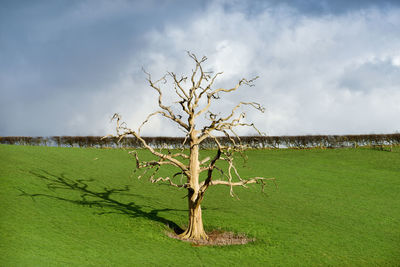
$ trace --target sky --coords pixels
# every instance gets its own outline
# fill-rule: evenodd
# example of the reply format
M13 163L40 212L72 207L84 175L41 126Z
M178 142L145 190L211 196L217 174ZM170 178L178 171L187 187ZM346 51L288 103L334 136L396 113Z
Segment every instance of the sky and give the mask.
M400 1L292 0L239 1L215 0L202 1L160 0L141 1L129 0L82 0L14 1L1 0L0 6L0 136L104 135L115 134L115 123L109 121L114 113L120 113L131 128L136 129L150 112L157 110L157 93L148 86L142 67L155 78L161 77L168 71L189 76L194 66L186 51L209 58L204 64L207 70L223 73L214 85L218 87L232 87L242 78L260 77L253 87L242 87L234 93L222 95L212 110L226 115L239 101L255 101L267 108L265 113L245 108L247 119L268 135L349 134L395 133L400 131ZM177 136L183 133L172 123L156 116L141 133L150 136ZM167 100L172 106L175 99L171 82L162 87ZM256 134L250 129L238 129L239 135Z

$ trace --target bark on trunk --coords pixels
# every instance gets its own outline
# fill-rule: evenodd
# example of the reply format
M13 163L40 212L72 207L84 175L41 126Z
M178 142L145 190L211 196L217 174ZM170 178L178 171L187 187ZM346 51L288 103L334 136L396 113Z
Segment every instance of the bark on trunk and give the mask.
M190 136L190 161L189 166L190 174L188 178L189 187L188 190L189 220L188 227L180 236L184 239L192 239L196 240L203 239L208 239L203 227L201 205L203 199L203 195L199 194L199 175L200 171L199 156L199 149L197 137L197 131L193 130Z
M197 203L193 203L189 197L189 221L188 228L181 234L181 238L186 239L191 239L195 240L208 239L208 237L203 228L202 215L201 204Z

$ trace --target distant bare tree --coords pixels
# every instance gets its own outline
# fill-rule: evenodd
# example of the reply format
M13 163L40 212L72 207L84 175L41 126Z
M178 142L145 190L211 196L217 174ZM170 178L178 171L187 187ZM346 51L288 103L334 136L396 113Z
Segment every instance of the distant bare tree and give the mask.
M212 101L219 100L222 94L235 91L243 85L252 86L254 81L257 77L248 80L244 78L238 81L235 86L229 89L221 88L214 89L213 86L216 79L222 72L214 73L205 71L202 64L208 59L203 56L200 60L192 53L188 52L189 57L194 61L195 66L191 73L188 77L184 76L178 77L174 72L167 72L161 79L153 80L150 74L145 71L149 85L158 93L158 105L160 109L148 115L137 131L128 128L126 123L122 122L120 114L114 114L113 118L116 122L116 129L119 140L130 135L135 137L142 143L143 147L152 153L158 159L150 161L140 161L137 152L130 152L135 156L137 169L154 170L149 178L152 183L164 182L171 186L179 188L186 188L188 192L189 222L186 230L179 236L183 239L190 239L194 240L209 239L203 227L201 204L206 191L210 186L223 185L230 187L230 193L233 197L233 187L238 186L245 187L250 184L257 183L264 187L265 181L275 179L271 178L257 177L246 178L241 177L234 163L234 152L243 151L245 147L236 133L234 128L244 126L251 127L257 132L261 134L255 127L253 123L244 122L245 113L237 111L243 106L248 106L264 112L264 108L260 104L253 102L240 102L225 116L210 112ZM140 133L142 128L152 117L159 115L173 122L186 133L186 137L181 150L177 152L162 150L156 150L146 142ZM177 114L172 107L165 104L162 91L160 85L167 82L167 79L172 79L173 88L179 100L175 103L184 115ZM214 157L199 158L199 146L205 139L212 139L218 148ZM156 172L164 165L171 165L177 168L177 172L170 177L156 177ZM196 121L203 114L210 122L199 130L196 126ZM217 134L218 132L229 138L230 145L221 144ZM216 162L227 162L225 172ZM185 177L185 182L180 184L177 180L179 176ZM220 171L220 179L215 179L215 170ZM183 150L184 144L189 144L189 151Z

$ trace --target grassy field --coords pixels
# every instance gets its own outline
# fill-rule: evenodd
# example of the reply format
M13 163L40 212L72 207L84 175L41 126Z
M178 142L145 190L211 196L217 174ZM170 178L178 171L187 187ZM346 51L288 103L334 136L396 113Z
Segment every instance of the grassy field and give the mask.
M185 191L163 185L155 185L131 175L134 163L125 150L39 147L0 145L0 266L138 266L142 265L191 266L241 265L246 266L400 266L400 149L390 152L367 149L248 151L249 162L247 167L241 169L243 176L257 175L277 178L278 189L272 184L263 195L255 184L246 189L239 188L235 191L241 200L229 197L229 188L214 187L207 191L203 207L203 217L206 230L219 229L243 233L256 238L256 242L246 245L218 247L195 247L188 243L169 238L165 233L175 225L184 226L187 222Z

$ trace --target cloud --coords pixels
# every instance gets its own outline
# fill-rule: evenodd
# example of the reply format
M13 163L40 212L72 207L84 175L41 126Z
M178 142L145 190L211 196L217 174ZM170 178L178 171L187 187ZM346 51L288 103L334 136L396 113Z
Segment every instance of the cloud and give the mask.
M108 122L114 112L120 112L132 128L139 126L149 113L156 109L157 94L147 85L142 66L156 78L168 71L189 74L194 64L186 54L186 50L208 57L207 70L225 71L215 86L231 87L242 77L260 76L255 87L243 87L237 92L225 95L218 104L212 107L215 112L226 112L239 101L244 100L261 102L267 109L265 115L249 109L248 119L255 122L259 129L271 135L300 134L343 134L400 131L400 104L399 74L400 66L400 10L395 1L385 1L379 6L371 1L353 4L347 2L317 1L286 1L258 1L245 3L241 1L205 1L194 4L190 1L151 1L144 3L137 1L117 1L112 4L108 1L74 1L69 5L48 5L43 3L12 8L0 18L0 71L0 88L3 96L0 100L0 135L101 135L113 132L114 125ZM182 135L173 124L157 117L142 133L149 135ZM172 88L165 85L166 98L171 104L174 100ZM240 134L251 134L255 131L243 130Z
M137 84L132 84L132 73L127 73L131 65L141 67L137 59L138 52L143 45L142 34L152 29L157 29L163 20L171 16L175 22L183 16L179 13L200 5L178 0L179 9L172 5L170 1L133 1L121 0L112 2L108 1L62 1L52 2L44 1L26 2L22 5L18 2L7 2L0 7L0 88L2 97L0 99L0 135L49 135L104 134L109 131L108 122L113 112L118 109L121 98L130 97L134 102L139 92L135 92ZM134 107L142 103L126 103L122 105ZM126 83L131 85L130 91L125 89Z
M264 0L240 1L236 0L232 1L220 0L217 2L221 4L227 9L231 11L238 11L247 13L252 15L262 13L267 9L274 10L278 8L291 8L302 14L309 16L317 16L331 14L336 15L371 8L389 9L400 6L400 2L396 0L383 0L379 1L371 0L354 0L350 1L344 0L337 0L333 1L327 0Z
M242 77L261 76L255 88L245 88L218 104L219 110L228 110L228 106L241 100L256 100L267 106L267 113L263 115L256 112L249 113L249 119L254 120L261 130L273 135L296 134L338 134L394 132L400 130L400 122L396 119L400 114L399 67L398 60L400 53L400 12L398 8L389 10L373 8L359 10L337 15L305 16L292 8L268 9L252 17L238 11L228 11L218 2L214 2L207 11L194 17L190 22L184 25L168 25L164 31L153 32L147 36L148 44L141 56L151 59L147 64L155 73L160 73L169 66L169 70L180 72L191 70L183 53L187 48L200 56L208 55L208 67L216 71L224 71L220 84L227 86L232 85ZM242 134L250 134L248 130Z

